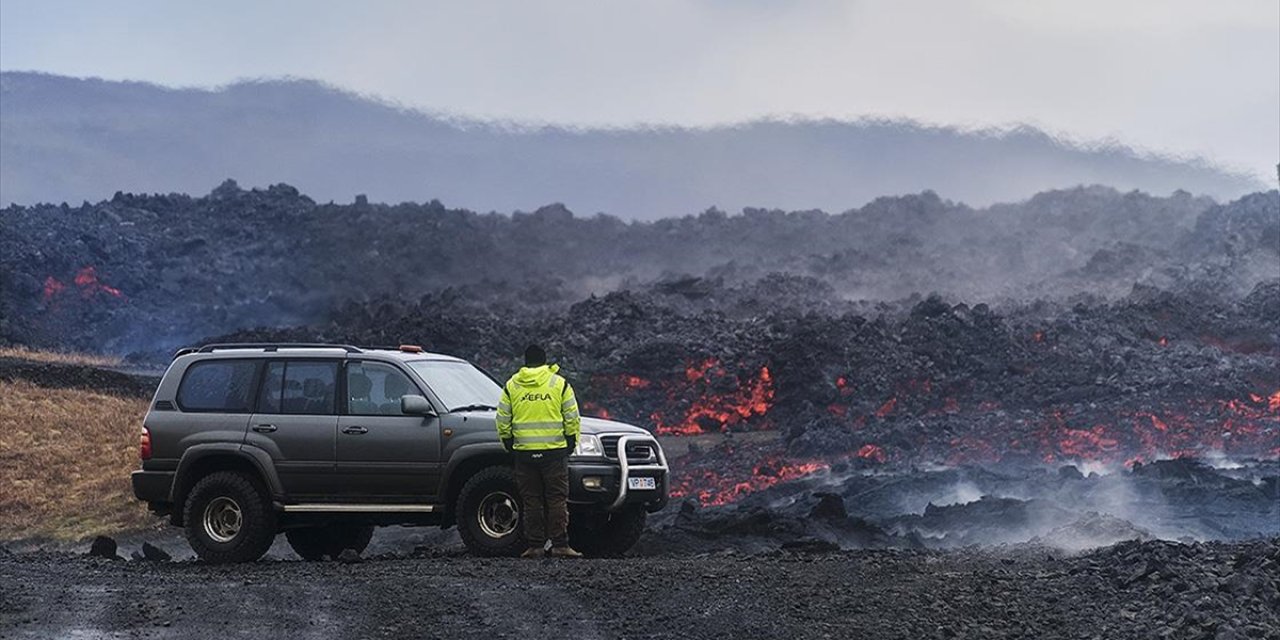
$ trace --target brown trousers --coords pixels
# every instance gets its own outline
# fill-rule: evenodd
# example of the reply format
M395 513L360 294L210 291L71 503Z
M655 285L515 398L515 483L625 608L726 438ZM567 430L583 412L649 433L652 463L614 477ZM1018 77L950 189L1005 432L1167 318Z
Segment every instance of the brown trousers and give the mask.
M556 450L547 452L535 453L517 452L515 456L515 476L522 502L525 536L530 546L542 546L549 538L555 546L568 545L568 510L567 505L569 486L566 450Z

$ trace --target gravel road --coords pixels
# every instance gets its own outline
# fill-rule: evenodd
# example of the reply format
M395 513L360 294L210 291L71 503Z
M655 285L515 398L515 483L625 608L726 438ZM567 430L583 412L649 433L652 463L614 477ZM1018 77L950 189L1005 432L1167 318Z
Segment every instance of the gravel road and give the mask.
M1182 544L1162 542L1126 543L1072 558L1038 547L948 551L888 550L823 553L718 554L575 561L482 559L453 554L374 557L357 563L270 561L238 566L207 566L194 562L123 561L52 552L0 553L0 638L200 637L645 638L1146 638L1280 638L1280 539L1239 543Z

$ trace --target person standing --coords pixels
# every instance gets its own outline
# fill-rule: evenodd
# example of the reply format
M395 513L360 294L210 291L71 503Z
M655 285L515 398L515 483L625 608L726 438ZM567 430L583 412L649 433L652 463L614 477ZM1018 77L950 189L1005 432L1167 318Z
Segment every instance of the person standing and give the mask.
M547 539L552 543L550 554L554 557L577 558L583 555L571 547L568 540L568 456L575 449L580 431L580 414L573 389L563 377L557 374L558 365L548 365L545 349L533 343L524 352L525 365L504 384L496 421L498 434L505 447L515 455L515 476L522 504L525 534L529 547L521 554L522 558L543 557Z

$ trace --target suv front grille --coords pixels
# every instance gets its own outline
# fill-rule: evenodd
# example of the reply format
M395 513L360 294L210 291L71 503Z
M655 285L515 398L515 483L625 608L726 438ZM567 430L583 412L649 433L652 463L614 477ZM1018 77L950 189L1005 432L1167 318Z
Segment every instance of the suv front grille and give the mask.
M632 441L627 444L627 461L632 464L640 464L652 462L657 459L656 453L653 448L653 443L645 441ZM601 443L606 457L614 460L618 459L618 445L621 435L614 434L601 436Z

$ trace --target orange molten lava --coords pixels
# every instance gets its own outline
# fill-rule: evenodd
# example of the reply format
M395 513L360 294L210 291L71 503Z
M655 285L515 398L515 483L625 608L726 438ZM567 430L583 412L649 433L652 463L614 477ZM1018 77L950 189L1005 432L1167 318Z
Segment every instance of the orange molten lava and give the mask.
M51 300L65 289L66 285L52 276L46 278L43 289L43 298L45 302L49 302Z
M1213 453L1280 456L1280 391L1268 394L1252 393L1239 400L1209 402L1193 401L1160 405L1147 410L1107 414L1075 413L1069 408L1054 409L1040 418L988 421L983 428L941 440L918 440L915 449L888 451L879 444L865 440L849 451L813 459L785 462L785 452L756 453L758 462L733 460L738 454L729 450L730 465L719 470L697 469L677 481L674 496L692 496L707 506L729 504L749 494L826 469L838 461L857 460L864 464L886 464L892 461L943 461L952 465L999 462L1006 459L1038 460L1048 464L1088 461L1131 465L1168 457L1193 457ZM998 407L997 403L983 403L978 409L989 412ZM834 414L849 408L839 404L827 408ZM897 404L897 410L913 410L913 403Z
M686 369L685 380L691 384L683 389L668 391L673 401L678 400L677 392L691 393L701 386L700 395L694 399L688 409L677 420L671 420L663 410L654 411L650 417L656 426L657 433L665 435L694 435L716 430L725 431L731 426L753 417L764 416L770 409L774 396L773 382L767 366L761 368L758 374L728 393L717 393L713 387L714 383L731 375L712 358Z
M718 369L717 364L717 360L713 358L709 358L698 365L686 367L685 377L687 381L692 382L703 380L713 369L717 369L717 373L722 373L723 369Z
M1063 429L1059 436L1056 448L1062 457L1090 460L1106 460L1114 457L1119 441L1109 436L1105 425L1096 425L1089 429ZM1047 461L1052 461L1052 453Z
M607 419L611 417L607 409L589 401L584 401L582 404L582 413L585 415L591 415L597 417Z
M752 467L751 475L741 479L721 475L711 470L703 470L699 475L686 478L670 491L672 498L695 497L703 506L718 506L733 502L749 494L763 490L782 482L797 479L828 468L827 463L820 461L808 461L788 463L775 456L768 456Z
M82 298L89 299L101 293L116 298L123 298L123 293L118 289L107 285L99 281L95 266L85 266L76 273L72 281L79 291ZM43 288L43 299L46 303L55 299L67 289L67 284L52 276L47 276Z
M886 461L887 457L884 451L880 446L873 444L866 444L857 451L856 455L860 458L871 460L882 463Z
M897 403L897 398L895 396L886 401L881 407L874 412L876 416L882 418L890 414L894 409Z
M117 289L106 285L100 282L97 275L95 266L87 266L78 271L74 279L74 282L80 290L82 297L89 297L99 292L107 294L114 297L121 297L122 293Z

